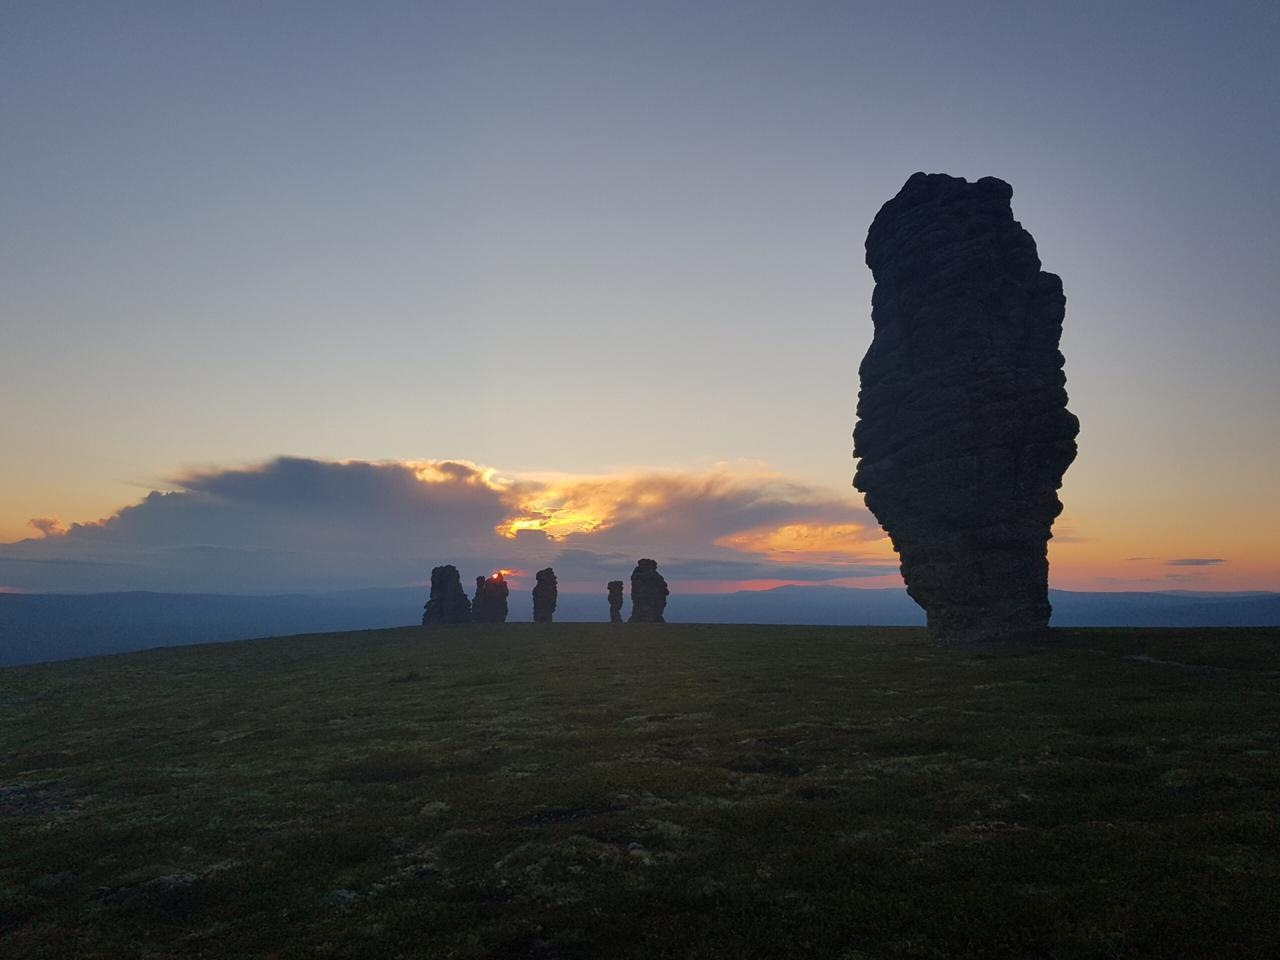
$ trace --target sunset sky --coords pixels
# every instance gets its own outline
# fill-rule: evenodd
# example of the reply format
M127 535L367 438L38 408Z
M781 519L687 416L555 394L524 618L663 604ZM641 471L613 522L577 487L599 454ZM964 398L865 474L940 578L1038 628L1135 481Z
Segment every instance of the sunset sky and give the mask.
M1050 555L1052 586L1080 590L1280 590L1280 189L1280 5L1254 2L903 3L593 3L39 2L0 5L0 590L190 590L264 592L422 583L433 563L530 572L553 562L565 584L594 588L651 554L684 590L784 584L900 585L894 555L849 482L858 364L872 336L863 240L874 214L916 170L1009 180L1015 212L1066 289L1066 386L1082 429Z

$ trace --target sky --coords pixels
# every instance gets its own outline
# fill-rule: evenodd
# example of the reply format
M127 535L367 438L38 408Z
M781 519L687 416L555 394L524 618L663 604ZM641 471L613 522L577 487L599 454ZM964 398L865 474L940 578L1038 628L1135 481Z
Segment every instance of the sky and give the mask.
M872 337L863 241L874 214L916 170L1009 180L1015 212L1068 294L1063 340L1070 407L1083 423L1050 553L1055 588L1280 590L1279 240L1280 6L1262 2L1060 3L79 3L3 1L0 20L0 590L291 590L422 583L435 563L530 570L554 562L564 584L620 578L648 551L673 581L719 590L790 582L899 585L893 552L850 484L858 364Z

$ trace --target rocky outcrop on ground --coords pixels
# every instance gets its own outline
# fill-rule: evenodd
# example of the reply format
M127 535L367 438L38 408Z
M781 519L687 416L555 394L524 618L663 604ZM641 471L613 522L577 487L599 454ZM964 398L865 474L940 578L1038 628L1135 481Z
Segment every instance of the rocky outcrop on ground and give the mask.
M610 615L610 621L614 623L623 622L622 609L624 602L624 582L620 580L613 580L608 582L607 586Z
M431 574L429 598L424 610L422 621L424 625L453 624L470 622L471 616L471 603L461 585L459 572L454 565L449 564L433 568Z
M1047 542L1061 507L1056 491L1076 452L1077 419L1068 411L1060 341L1066 302L1059 277L1042 271L1033 237L1012 218L1010 184L988 176L972 183L945 175L916 173L876 215L866 240L866 259L876 283L872 301L873 341L862 363L854 455L860 459L854 483L894 543L909 594L926 610L929 633L943 643L1043 637L1049 620Z
M657 564L655 560L645 558L639 560L631 576L631 588L632 612L628 622L646 622L663 623L669 589L666 581L657 571Z
M548 567L538 571L535 576L535 585L532 591L533 613L533 622L544 623L552 623L557 601L557 578L552 567Z
M474 622L491 623L504 623L508 615L508 606L509 586L500 570L485 578L477 578L477 589L479 600L473 607L472 618Z

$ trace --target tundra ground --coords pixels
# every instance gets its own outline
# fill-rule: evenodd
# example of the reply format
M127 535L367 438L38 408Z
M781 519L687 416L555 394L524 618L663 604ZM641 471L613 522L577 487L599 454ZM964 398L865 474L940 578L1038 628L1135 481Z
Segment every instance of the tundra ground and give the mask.
M559 958L1157 958L1280 957L1280 630L1061 630L1039 648L937 649L913 629L667 625L512 624L305 636L179 648L0 671L0 953L9 960L76 957Z

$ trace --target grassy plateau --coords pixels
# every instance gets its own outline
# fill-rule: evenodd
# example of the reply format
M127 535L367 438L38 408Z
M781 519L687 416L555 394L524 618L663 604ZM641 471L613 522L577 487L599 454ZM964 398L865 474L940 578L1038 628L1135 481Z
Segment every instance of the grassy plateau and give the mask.
M1060 630L1041 648L942 649L913 629L669 625L515 624L304 636L184 648L0 670L0 958L31 958L745 958L1226 958L1280 955L1280 630Z

